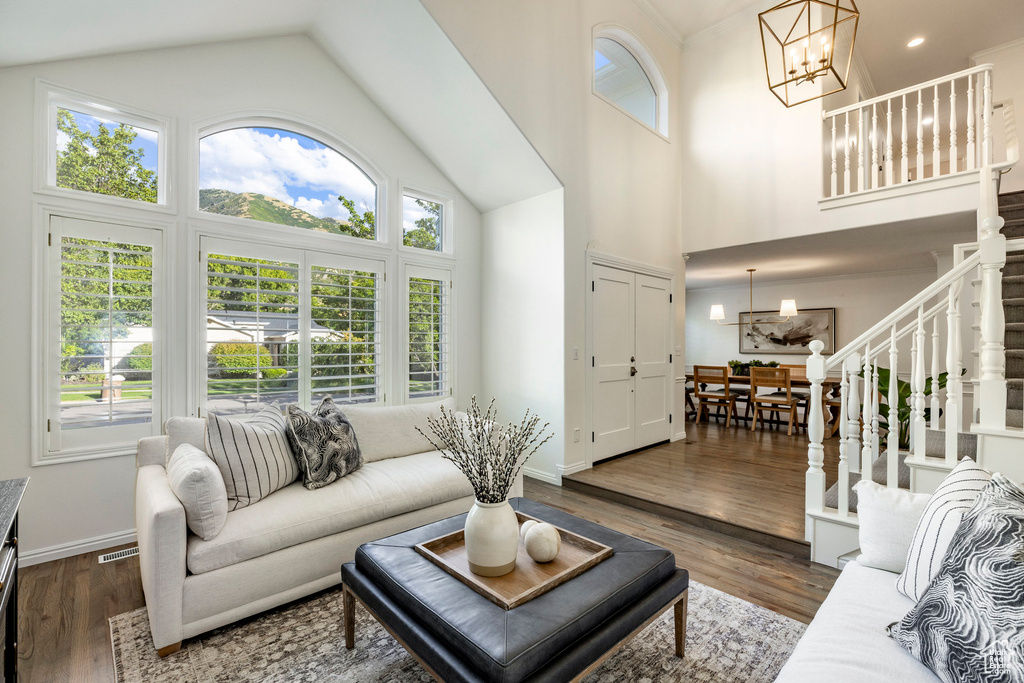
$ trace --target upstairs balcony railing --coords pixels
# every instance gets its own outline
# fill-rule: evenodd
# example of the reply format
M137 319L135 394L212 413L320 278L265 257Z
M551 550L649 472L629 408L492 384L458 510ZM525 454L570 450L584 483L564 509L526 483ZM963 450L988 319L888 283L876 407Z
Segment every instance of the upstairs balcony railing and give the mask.
M968 69L859 103L823 113L829 179L827 197L839 197L977 170L993 164L993 114L992 89L993 65L987 64ZM1016 146L1015 130L1012 141L1007 137L1008 145ZM1005 120L1007 127L1012 126L1011 116Z

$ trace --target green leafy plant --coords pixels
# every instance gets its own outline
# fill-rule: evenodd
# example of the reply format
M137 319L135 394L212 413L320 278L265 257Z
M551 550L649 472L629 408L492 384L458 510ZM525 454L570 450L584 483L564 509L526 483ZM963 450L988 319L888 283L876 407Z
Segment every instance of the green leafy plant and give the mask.
M898 396L897 401L897 416L899 423L899 448L905 450L910 448L910 424L913 412L912 397L912 387L910 383L897 377ZM888 391L890 384L890 369L883 367L877 367L879 394L879 427L888 432L890 407L888 401ZM948 373L941 373L935 381L932 377L925 378L924 396L930 396L933 391L940 391L946 386ZM924 420L931 420L930 408L926 406L924 412ZM863 378L864 374L863 369L858 375ZM967 373L965 368L962 373Z
M271 378L270 373L278 369L274 367L273 357L266 347L250 342L235 341L217 343L209 351L210 366L218 368L220 376L224 378L247 378L252 379L257 377L257 369L262 372L264 378ZM278 376L283 375L287 371L280 368L281 372Z

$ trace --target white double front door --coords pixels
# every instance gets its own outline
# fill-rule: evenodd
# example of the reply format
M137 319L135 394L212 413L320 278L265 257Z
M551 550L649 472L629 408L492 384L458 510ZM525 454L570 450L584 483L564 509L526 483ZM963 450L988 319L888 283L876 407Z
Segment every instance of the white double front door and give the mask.
M670 296L672 289L671 280L595 264L593 268L592 299L592 462L667 440L670 436L671 392L672 388L671 353L672 309Z

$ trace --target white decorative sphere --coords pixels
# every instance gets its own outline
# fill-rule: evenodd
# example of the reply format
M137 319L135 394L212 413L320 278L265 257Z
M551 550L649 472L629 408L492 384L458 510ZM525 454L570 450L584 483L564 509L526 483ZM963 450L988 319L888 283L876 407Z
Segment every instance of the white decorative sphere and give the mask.
M525 545L527 552L531 558L540 563L548 562L554 559L560 551L561 541L558 531L553 525L541 522L528 529L525 535Z
M520 537L525 541L526 536L528 531L534 526L539 523L535 520L527 520L520 526Z

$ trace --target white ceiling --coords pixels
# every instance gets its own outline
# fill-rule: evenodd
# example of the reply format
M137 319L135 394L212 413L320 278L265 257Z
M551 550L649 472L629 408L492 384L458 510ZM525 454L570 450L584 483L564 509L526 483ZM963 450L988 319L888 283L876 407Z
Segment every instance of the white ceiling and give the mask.
M976 235L976 216L972 213L964 213L901 223L810 235L801 237L691 253L686 265L686 289L695 289L747 284L746 268L756 268L755 281L763 282L930 268L937 266L932 251L949 257L953 244L975 241Z

